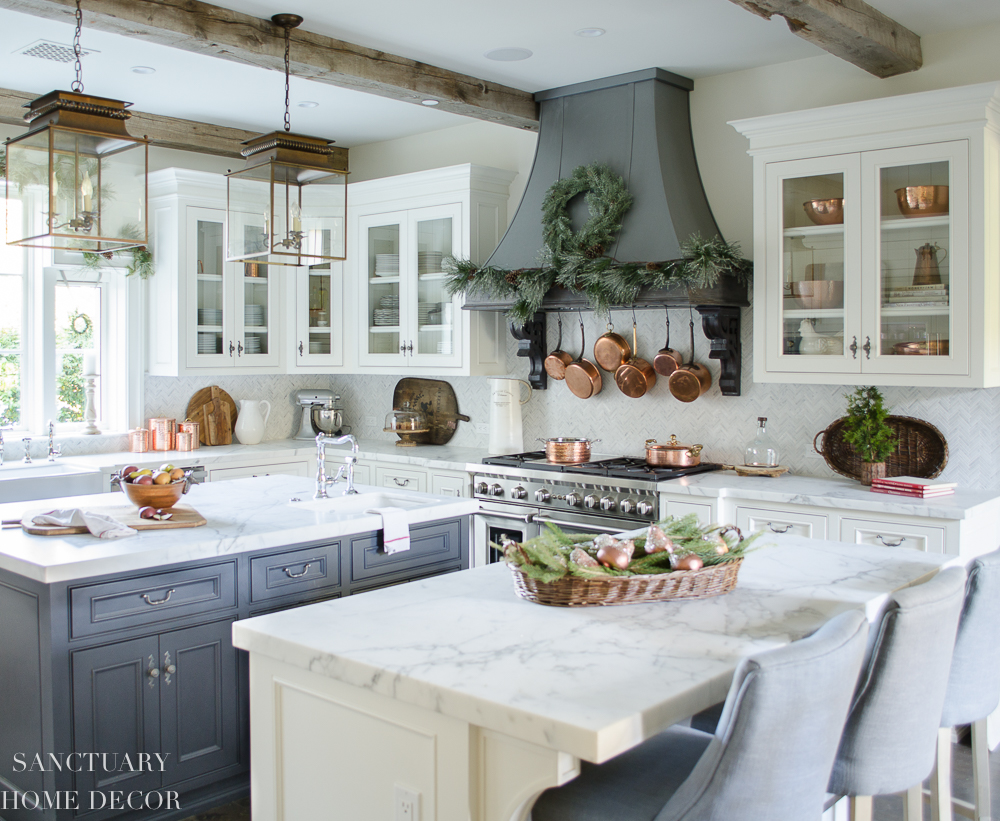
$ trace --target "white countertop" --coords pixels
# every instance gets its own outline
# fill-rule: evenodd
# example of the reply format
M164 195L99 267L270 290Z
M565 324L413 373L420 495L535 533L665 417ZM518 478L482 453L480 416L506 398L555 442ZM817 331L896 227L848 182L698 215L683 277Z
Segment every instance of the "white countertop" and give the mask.
M288 501L295 496L308 505L316 488L313 479L274 475L261 477L195 485L180 503L197 509L207 520L207 525L195 528L142 531L133 536L106 541L87 534L60 537L29 535L19 528L5 528L0 539L0 567L42 583L63 582L105 574L139 569L332 538L381 529L381 516L362 513L339 513L295 506ZM362 486L357 486L362 493L391 493L393 497L419 499L420 505L408 511L411 524L469 515L479 507L474 500ZM58 508L132 507L123 494L114 493L0 504L0 519L19 520L28 512L42 512ZM336 497L343 488L343 483L330 488L330 497Z
M779 535L746 558L735 590L719 598L610 607L564 608L538 605L516 598L507 566L498 564L237 622L233 629L235 646L374 692L593 761L605 761L656 732L724 698L738 660L749 652L780 645L811 633L832 616L849 608L864 607L872 619L890 592L935 572L949 558L903 549L879 549Z

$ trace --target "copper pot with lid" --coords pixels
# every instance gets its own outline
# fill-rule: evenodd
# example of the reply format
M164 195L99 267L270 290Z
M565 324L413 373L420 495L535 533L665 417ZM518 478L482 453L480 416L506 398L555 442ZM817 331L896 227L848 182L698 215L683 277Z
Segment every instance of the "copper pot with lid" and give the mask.
M556 437L536 440L544 444L547 461L562 464L573 464L586 462L590 460L591 450L592 445L602 440L598 439L591 440L583 438L561 437Z
M647 464L656 466L675 467L693 467L699 465L703 448L702 444L688 445L679 443L676 436L672 434L668 443L659 444L655 439L649 439L645 441L646 459Z

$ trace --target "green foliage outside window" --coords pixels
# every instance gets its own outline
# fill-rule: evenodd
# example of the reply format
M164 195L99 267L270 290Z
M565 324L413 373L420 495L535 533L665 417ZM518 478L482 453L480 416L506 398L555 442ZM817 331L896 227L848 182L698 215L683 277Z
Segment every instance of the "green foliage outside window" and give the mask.
M21 358L19 354L0 353L0 425L5 426L20 423L20 362ZM15 350L20 349L20 340L18 332L14 329L8 328L0 328L0 350Z

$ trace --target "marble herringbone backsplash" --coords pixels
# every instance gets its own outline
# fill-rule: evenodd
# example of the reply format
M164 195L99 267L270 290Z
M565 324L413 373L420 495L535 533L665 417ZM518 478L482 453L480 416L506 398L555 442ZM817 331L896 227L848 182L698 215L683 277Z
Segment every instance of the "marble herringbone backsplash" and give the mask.
M768 428L779 446L781 462L799 474L832 476L822 457L813 452L813 436L843 414L845 386L756 384L752 380L750 309L744 314L743 396L723 397L717 388L718 364L707 359L708 343L702 335L695 336L698 359L713 371L713 389L694 403L686 404L673 400L663 379L642 399L628 399L616 390L611 374L604 374L603 392L588 401L575 398L563 383L550 381L548 391L536 391L523 409L525 448L531 448L536 437L579 436L602 439L595 452L641 455L645 438L665 439L674 432L682 442L705 444L705 457L715 461L741 461L744 446L754 435L757 416L768 416ZM372 439L391 438L381 430L399 375L385 376L252 376L205 378L146 377L146 416L180 416L194 391L214 381L236 398L267 399L273 404L265 438L287 438L296 432L299 417L292 395L302 387L326 387L342 395L346 419L359 436ZM977 487L1000 489L1000 389L972 390L891 387L882 389L893 413L925 419L939 428L949 443L950 459L943 477ZM488 433L478 433L475 425L489 422L489 386L485 377L448 378L456 390L461 411L472 417L472 423L460 423L452 443L461 447L487 447ZM639 352L649 360L664 343L663 314L653 310L638 312ZM688 355L687 312L672 311L673 329L672 346ZM516 357L516 343L508 341L508 374L523 377L527 375L527 361ZM579 350L578 322L573 318L565 328L564 347L575 355ZM589 314L584 316L589 350L605 325ZM555 315L550 316L549 349L556 345ZM631 317L622 312L617 329L626 335Z

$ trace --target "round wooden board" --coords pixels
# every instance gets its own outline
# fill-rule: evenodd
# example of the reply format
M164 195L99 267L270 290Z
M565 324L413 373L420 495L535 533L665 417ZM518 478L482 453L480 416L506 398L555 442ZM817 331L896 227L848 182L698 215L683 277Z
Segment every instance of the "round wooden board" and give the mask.
M190 399L185 412L185 418L200 423L199 440L203 445L226 444L231 444L238 413L236 403L226 391L216 386L210 386L197 391ZM227 436L222 436L228 441L209 441L209 428L207 416L215 406L216 400L229 408L230 425Z
M756 476L777 477L789 471L789 467L777 466L772 467L758 466L736 465L724 465L723 468L734 470L738 476Z

